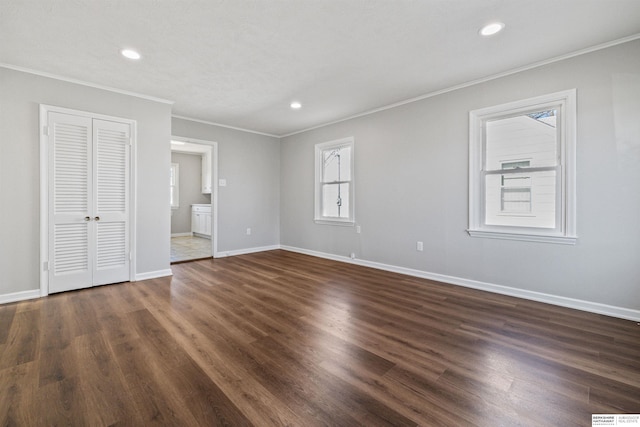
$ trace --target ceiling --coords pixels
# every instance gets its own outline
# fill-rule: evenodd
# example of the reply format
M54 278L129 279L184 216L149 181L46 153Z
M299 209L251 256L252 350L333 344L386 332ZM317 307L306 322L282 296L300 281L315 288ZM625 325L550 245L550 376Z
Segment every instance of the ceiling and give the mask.
M640 0L230 0L2 0L0 7L0 63L173 101L173 114L274 135L285 135L564 55L604 43L640 36ZM485 39L477 34L481 26L496 19L507 24L503 32ZM126 47L136 48L144 57L136 62L121 57L120 50ZM292 110L289 106L294 99L302 103L301 110Z

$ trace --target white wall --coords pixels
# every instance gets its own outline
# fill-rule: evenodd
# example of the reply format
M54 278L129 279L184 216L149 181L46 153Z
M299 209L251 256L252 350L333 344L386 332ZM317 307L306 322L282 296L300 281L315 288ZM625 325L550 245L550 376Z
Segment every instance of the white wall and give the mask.
M637 314L640 307L640 41L635 41L461 89L395 108L287 137L282 140L281 171L281 243L285 246L341 256L354 252L359 259L520 290L530 294L540 293L631 310ZM577 178L577 224L579 239L575 246L540 243L472 238L465 231L468 225L468 112L472 110L563 90L577 88L578 105ZM355 216L363 232L358 235L353 227L318 225L313 222L314 144L351 136L355 137ZM424 252L416 252L416 241L424 241Z
M171 233L187 233L191 232L191 224L192 204L211 204L211 194L202 194L202 181L201 177L202 163L202 156L199 154L188 154L173 152L171 154L171 163L179 163L179 209L172 209L171 222Z
M279 176L280 162L280 143L278 138L226 128L188 120L172 118L172 134L179 137L213 141L218 142L218 162L219 178L227 180L227 186L219 187L218 200L218 252L221 253L273 246L279 244L280 186ZM251 235L246 234L246 228L251 228Z
M168 271L169 265L170 214L168 204L169 190L168 186L170 158L169 143L171 132L170 123L171 105L7 69L0 67L0 188L0 296L39 289L39 218L40 214L39 161L39 103L137 120L137 236L137 274L150 274Z

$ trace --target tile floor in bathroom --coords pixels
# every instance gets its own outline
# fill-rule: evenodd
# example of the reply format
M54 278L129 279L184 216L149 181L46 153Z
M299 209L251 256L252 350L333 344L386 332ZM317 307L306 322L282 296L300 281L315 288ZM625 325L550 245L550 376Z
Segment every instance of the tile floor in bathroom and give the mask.
M172 263L186 260L206 258L212 256L211 247L211 240L209 239L195 236L181 236L177 237L171 237L171 247L170 260Z

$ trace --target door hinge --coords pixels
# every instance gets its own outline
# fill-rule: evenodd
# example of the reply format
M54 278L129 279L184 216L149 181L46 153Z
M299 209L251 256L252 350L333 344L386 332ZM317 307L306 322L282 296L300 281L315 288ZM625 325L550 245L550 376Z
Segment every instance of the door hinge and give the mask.
M129 254L129 260L132 261L133 257L133 255L131 251Z
M49 269L49 263L50 262L46 261L44 262L43 263L43 271L48 271Z
M45 126L47 125L43 126L43 135L48 136L49 136L49 126Z

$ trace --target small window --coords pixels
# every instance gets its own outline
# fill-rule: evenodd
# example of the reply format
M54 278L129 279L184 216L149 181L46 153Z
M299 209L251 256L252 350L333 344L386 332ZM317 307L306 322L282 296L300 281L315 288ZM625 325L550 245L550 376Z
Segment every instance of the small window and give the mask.
M575 244L575 90L558 93L483 109L470 112L470 159L469 232L470 236Z
M170 204L172 209L179 209L179 163L172 163L170 171Z
M315 145L316 178L315 183L315 222L344 225L354 225L354 181L353 177L354 161L354 141L352 137L340 140Z

